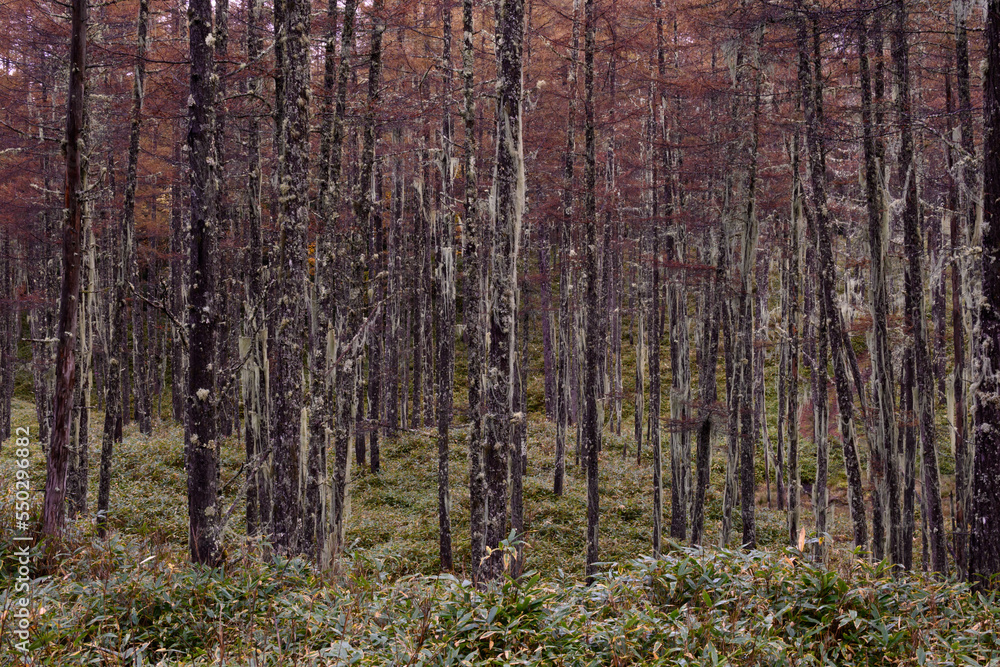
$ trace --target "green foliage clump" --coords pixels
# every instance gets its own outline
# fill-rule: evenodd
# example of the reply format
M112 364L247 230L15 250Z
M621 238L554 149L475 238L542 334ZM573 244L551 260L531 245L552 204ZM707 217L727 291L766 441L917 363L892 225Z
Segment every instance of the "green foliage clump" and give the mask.
M974 593L964 585L893 573L887 568L855 560L845 572L823 569L792 548L781 554L673 547L662 559L643 558L620 564L606 564L593 583L545 578L534 571L481 588L450 574L392 577L387 562L361 550L340 560L334 573L321 573L302 560L275 557L254 543L231 555L228 565L214 570L181 562L176 554L146 555L148 542L113 539L108 542L86 542L67 555L60 571L34 581L33 652L42 664L127 664L198 665L206 664L471 665L793 665L1000 664L1000 612L993 597ZM509 563L513 549L503 545Z

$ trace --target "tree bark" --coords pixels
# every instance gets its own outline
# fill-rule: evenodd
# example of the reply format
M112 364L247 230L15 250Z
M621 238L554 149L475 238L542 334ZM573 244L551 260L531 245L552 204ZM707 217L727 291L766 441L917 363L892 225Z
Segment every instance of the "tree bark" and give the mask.
M717 372L721 307L720 286L724 278L720 271L719 250L719 236L717 230L709 230L709 253L715 266L715 272L712 283L707 286L704 302L704 320L702 332L700 362L698 378L700 395L699 426L697 435L696 456L696 480L692 506L691 541L694 546L702 544L704 537L704 509L711 469L711 444L716 427L713 410L718 400Z
M598 284L596 212L596 140L594 98L595 17L594 0L586 0L584 24L585 43L584 70L585 105L585 170L584 178L585 196L584 213L586 229L586 249L585 256L587 280L586 297L586 336L583 431L583 447L586 463L587 485L587 569L588 583L593 581L598 560L599 497L598 492L598 457L601 436L597 400L599 378L600 348L599 340L601 315L598 302Z
M261 159L259 119L251 115L247 137L247 216L245 234L247 241L244 278L243 327L239 350L241 359L246 359L241 371L244 411L246 454L249 480L247 485L246 522L248 536L264 533L270 524L272 475L269 442L267 329L265 319L265 301L262 296L265 280L263 261L263 239L261 223ZM262 0L251 0L248 9L246 48L248 61L254 62L260 57L262 46ZM246 87L253 95L263 96L262 80L254 70Z
M848 500L854 526L855 547L868 548L868 538L860 469L853 416L854 405L846 365L845 341L836 300L832 239L828 219L824 149L821 128L822 78L820 69L818 28L813 23L814 63L815 71L810 75L808 43L805 21L800 19L798 33L799 59L799 82L805 116L813 204L812 210L815 226L820 309L825 323L833 364L839 411L839 421L845 465L848 481ZM817 361L825 367L825 359L821 356ZM821 399L826 388L820 387ZM821 379L825 374L824 369L820 374ZM817 503L817 511L822 510Z
M980 312L979 353L978 360L980 383L975 399L975 452L974 457L969 571L971 579L979 589L996 588L996 576L1000 571L1000 433L997 429L1000 422L1000 1L990 0L987 5L986 20L986 49L987 65L984 81L983 113L984 117L983 252L982 256L983 298Z
M574 200L572 184L574 179L576 140L577 82L580 0L574 0L571 39L566 85L569 95L563 170L562 209L559 221L559 293L558 352L556 390L556 441L555 466L553 488L555 495L562 496L564 488L566 437L571 411L571 327L571 273L572 239L571 230Z
M476 154L474 68L474 27L473 0L463 0L463 38L462 57L464 145L463 158L464 192L463 206L464 222L464 286L463 319L468 338L467 363L469 418L470 423L468 444L469 462L470 520L470 567L473 581L478 580L485 535L485 484L482 435L483 365L485 346L482 305L483 285L483 264L481 260L481 233L476 172Z
M905 325L913 337L917 410L920 426L923 494L928 516L931 565L934 571L945 574L947 570L947 551L937 458L933 408L934 391L932 371L924 319L921 257L923 248L918 217L917 167L914 152L909 84L909 52L906 33L907 10L904 0L896 0L892 46L897 94L897 110L901 141L899 156L899 178L903 191L904 206L902 216L905 252L907 260L905 283L906 318Z
M191 0L189 6L191 73L188 144L191 181L191 229L189 251L189 365L185 438L185 455L188 480L189 542L191 561L213 565L218 562L220 548L218 494L218 464L217 385L215 337L218 312L216 257L217 191L217 173L213 153L215 89L215 64L212 34L212 9L209 0Z
M888 303L886 269L888 242L888 220L882 196L880 166L876 152L867 23L862 21L858 30L862 106L861 110L863 135L865 188L868 217L868 233L870 268L869 290L873 329L870 341L874 401L877 414L872 435L870 473L873 484L872 502L873 522L872 551L876 561L895 554L899 523L898 494L895 463L897 459L895 452L896 430L894 396L894 383L888 334Z
M973 191L977 178L973 165L975 155L970 84L967 21L968 3L956 3L956 77L961 139L961 168L950 165L952 173L956 174L957 201L951 224L952 333L954 349L954 366L952 378L954 398L953 420L955 457L956 513L955 558L960 577L968 574L968 553L971 507L972 454L967 433L968 419L965 390L967 371L966 367L965 312L968 306L965 296L968 289L968 260L964 253L969 232L976 220L976 198ZM954 153L949 146L949 155Z
M797 132L792 139L792 202L789 226L787 271L784 278L787 288L784 317L788 331L787 367L788 371L786 403L788 452L788 524L790 544L797 544L799 539L801 511L801 485L798 442L799 430L799 353L800 345L799 332L800 314L799 310L800 258L801 252L799 240L803 216L804 200L800 175L799 136Z
M47 471L43 515L43 534L58 537L65 524L66 477L75 380L75 357L81 266L81 238L84 207L83 190L85 183L85 156L82 143L85 107L87 0L71 0L70 80L67 106L65 206L67 214L63 232L63 273L58 327L55 334L58 339L53 427L47 455Z
M275 19L276 42L281 44L283 55L281 60L282 94L275 102L282 107L281 115L278 187L279 196L278 221L280 233L275 272L278 291L274 330L268 337L274 341L274 373L271 433L274 462L274 487L271 535L276 548L284 553L297 553L303 548L302 501L299 488L303 412L302 361L305 342L303 334L303 296L306 285L306 237L308 222L309 102L311 96L308 45L311 6L304 0L283 0L276 4Z
M497 95L496 155L491 199L493 224L489 300L489 345L486 390L484 461L486 473L487 508L485 538L486 548L496 550L505 531L507 495L507 468L511 443L512 397L511 357L514 343L514 319L517 259L525 192L523 148L521 122L522 46L524 31L524 0L502 0L497 6L496 60L498 81ZM503 569L501 553L494 550L482 566L482 579L495 580Z
M455 260L451 206L452 189L451 168L451 116L446 105L441 130L441 199L444 204L438 216L436 277L437 283L438 329L437 333L438 353L437 367L438 475L439 551L442 570L451 570L453 566L451 535L451 501L449 483L449 429L452 416L455 304ZM443 78L442 90L445 100L451 100L451 2L446 0L442 7L442 49L441 66Z

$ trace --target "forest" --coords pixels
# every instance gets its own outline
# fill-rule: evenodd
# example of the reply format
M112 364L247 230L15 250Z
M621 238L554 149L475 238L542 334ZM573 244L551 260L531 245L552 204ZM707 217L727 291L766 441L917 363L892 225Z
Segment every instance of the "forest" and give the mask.
M0 12L0 432L0 650L27 664L886 664L1000 664L1000 351L1000 0L426 0L11 0Z

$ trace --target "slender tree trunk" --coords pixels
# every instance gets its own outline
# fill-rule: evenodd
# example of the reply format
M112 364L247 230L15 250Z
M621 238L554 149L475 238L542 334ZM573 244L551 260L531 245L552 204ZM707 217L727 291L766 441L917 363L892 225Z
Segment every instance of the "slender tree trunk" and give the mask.
M886 269L888 242L888 222L882 196L880 169L875 143L867 24L863 21L859 28L859 49L862 107L862 120L870 269L869 287L873 328L870 345L873 382L873 393L877 416L872 434L870 467L873 486L873 554L876 560L895 554L896 532L899 523L898 492L896 488L895 453L896 431L892 365L888 334L888 303Z
M920 422L920 430L923 494L927 508L932 567L935 572L947 573L947 549L936 451L933 406L934 392L932 371L923 313L923 293L921 271L921 256L923 248L919 227L918 215L917 168L914 152L909 85L909 52L906 33L907 10L904 0L897 0L895 4L895 22L892 47L897 90L897 108L901 137L899 160L899 174L904 202L903 215L904 245L907 262L905 293L906 297L906 326L913 336L917 410Z
M186 234L183 205L183 178L177 178L171 183L170 270L171 308L174 313L186 313L186 257L187 253ZM185 418L185 399L187 368L187 353L184 342L183 332L177 327L173 327L171 333L171 388L173 417L176 422L183 423ZM181 153L182 141L178 138L174 143L173 162L183 169ZM180 30L176 27L180 20L175 16L175 34Z
M978 588L995 588L995 575L1000 572L1000 433L996 430L1000 419L1000 1L989 0L986 15L986 44L987 66L984 82L984 124L983 251L982 257L983 295L980 316L979 359L980 384L975 400L975 448L972 487L972 499L969 573Z
M540 228L539 233L538 255L539 269L541 276L540 291L543 358L544 388L544 403L546 418L553 421L556 416L556 364L553 346L553 333L555 320L552 303L551 274L551 251L549 241L549 230Z
M468 445L469 459L470 524L470 568L473 580L478 580L485 536L486 514L482 422L483 406L483 367L485 348L482 305L484 288L481 255L481 233L476 172L476 154L474 68L474 27L473 0L463 0L463 41L462 56L464 144L463 160L464 192L463 210L465 226L463 319L468 338L467 364L469 413L470 424Z
M584 32L585 36L584 81L585 93L585 171L584 179L585 195L584 213L586 229L586 251L585 255L587 279L586 312L585 409L583 419L583 448L586 461L587 483L587 581L592 583L598 556L599 499L598 492L598 457L601 436L597 400L600 346L599 341L601 315L598 302L598 280L596 224L596 143L594 97L594 63L596 22L594 0L585 0Z
M139 151L139 145L145 90L145 56L147 48L148 2L142 1L139 8L138 27L129 142L129 149L124 200L123 240L126 262L126 290L137 296L141 291L138 263L138 255L135 237L135 205ZM144 304L134 295L131 307L132 343L131 352L135 391L136 412L140 433L148 436L152 431L148 388L145 380L147 361L146 338L144 334L145 322L143 315Z
M762 446L764 459L764 476L767 506L771 508L771 460L769 431L765 409L766 389L764 378L764 368L767 360L766 345L766 332L768 305L768 278L770 260L766 251L758 254L755 267L756 281L756 318L753 339L753 430L755 437L759 437Z
M900 388L900 409L903 427L899 429L900 444L898 448L904 459L903 467L901 471L902 493L902 520L899 532L900 538L898 562L907 570L912 568L913 539L915 531L914 509L915 505L915 477L916 443L914 405L913 351L911 347L907 347L903 355Z
M753 334L755 317L752 290L753 273L756 263L758 237L757 204L756 199L762 75L760 62L764 31L762 25L758 30L758 41L753 52L755 73L753 98L752 129L750 140L750 160L741 243L740 274L742 282L738 299L739 315L738 348L740 356L738 363L738 381L740 432L740 484L742 532L742 546L746 549L756 549L755 492L755 461L756 436L753 426L754 401L753 378L754 355L753 350Z
M493 225L489 299L489 345L486 396L484 459L486 475L487 507L485 542L487 548L497 549L506 525L507 468L511 443L512 392L511 363L514 341L514 318L517 256L524 202L524 168L521 117L522 46L524 31L524 0L502 0L497 6L497 93L496 160L494 170L493 192L491 196ZM496 551L482 564L482 579L495 580L502 570L501 552Z
M308 222L309 107L310 85L308 42L311 6L303 0L281 0L275 11L276 43L281 42L283 52L281 61L282 95L275 103L283 107L281 114L278 189L281 194L277 220L281 231L277 254L276 279L278 290L274 332L269 336L274 342L274 372L271 432L274 463L274 489L272 515L272 540L279 551L294 553L303 548L302 509L300 486L300 459L303 413L302 363L304 345L302 300L307 279L306 262L306 237Z
M245 232L248 244L246 250L243 327L239 350L241 359L246 359L241 371L244 409L246 453L249 479L247 486L246 521L248 535L262 534L270 524L272 474L269 441L267 329L264 314L266 304L262 297L265 280L261 210L261 159L259 119L255 116L250 116L247 140L247 192L248 212ZM246 51L248 60L254 63L260 56L262 45L262 0L251 0L248 10ZM264 93L261 78L255 72L248 83L249 92L259 97Z
M557 415L555 466L553 487L555 495L561 496L564 488L566 436L570 418L572 394L571 389L571 312L571 269L572 243L571 228L573 217L573 193L574 165L576 145L576 126L577 94L576 90L579 35L580 0L573 0L572 34L566 85L569 92L566 147L564 154L563 188L562 193L562 214L559 221L559 265L560 269L559 288L560 293L559 320L556 411Z
M799 136L797 132L792 139L792 203L789 224L787 271L785 277L787 288L784 317L788 331L787 388L788 490L788 518L789 540L790 544L797 544L799 539L801 512L801 485L798 440L799 434L799 324L800 320L798 292L801 278L800 267L800 235L804 206L800 169Z
M6 235L3 241L0 259L0 288L5 296L0 301L0 312L2 316L0 323L0 443L6 441L12 434L11 420L15 370L17 362L17 339L15 335L16 324L20 317L20 312L14 299L15 285L15 245L10 236Z
M229 0L214 0L215 21L214 32L218 83L216 93L215 123L213 136L218 188L217 196L218 228L216 232L219 274L217 280L221 294L229 294L234 292L234 279L232 266L236 263L230 247L234 244L222 242L235 239L235 231L232 221L234 212L228 194L226 139L227 93L226 85L230 74L226 71L229 59L228 42ZM216 368L225 374L234 364L234 347L239 343L232 324L236 317L237 299L226 299L221 303L217 316L216 349ZM232 434L239 424L235 382L229 376L220 378L220 390L217 414L220 435L224 437ZM148 394L143 400L149 404Z
M65 206L67 213L63 234L63 273L58 327L56 331L58 342L53 426L47 459L47 472L43 516L43 533L50 536L58 536L64 528L67 466L75 380L75 357L81 266L81 239L84 204L82 193L85 183L85 155L82 149L85 97L87 6L85 0L71 0L70 81L67 108Z
M69 518L74 519L86 512L89 470L89 412L91 408L94 316L96 305L95 294L98 290L95 257L96 250L89 206L85 206L83 224L83 246L82 269L84 273L80 290L79 336L80 380L77 385L79 394L75 400L77 412L72 440L72 448L68 461L67 484Z
M845 341L836 300L832 239L829 228L826 192L824 148L821 133L822 103L822 80L820 68L818 30L814 21L813 28L814 60L815 71L810 75L806 26L803 19L798 28L799 64L799 82L806 122L806 132L809 151L809 167L813 201L812 212L814 220L818 264L817 268L820 308L826 328L833 364L839 411L839 420L848 485L848 500L853 521L855 546L867 548L868 538L860 469L853 416L854 404L846 367ZM820 356L818 363L825 365L825 361ZM821 379L826 372L820 371Z
M185 455L188 480L189 542L192 561L209 564L217 563L220 547L218 497L218 441L216 413L218 406L215 339L218 314L216 257L217 193L217 174L212 145L214 132L215 72L211 6L209 0L191 0L189 7L191 69L191 97L188 142L191 179L191 232L189 250L189 363L185 439Z
M659 105L659 118L650 118L655 125L654 136L659 140L660 150L651 152L652 167L652 253L652 276L651 285L652 293L650 317L650 388L649 443L653 456L653 555L659 557L662 547L663 486L662 475L662 445L660 429L661 391L660 344L662 335L660 273L660 246L662 221L660 214L660 168L666 169L668 163L666 146L665 101L661 83L655 85L655 97ZM660 1L656 2L657 21L657 73L660 83L665 76L662 5ZM663 188L665 195L669 186Z
M718 231L709 230L709 245L708 254L712 257L716 270L713 281L706 289L704 304L704 323L702 329L700 363L698 376L701 407L699 417L700 424L697 435L696 458L696 480L692 507L691 542L695 545L702 544L704 537L704 509L711 469L711 444L716 427L713 412L718 399L716 369L717 371L721 306L720 287L724 278L720 271Z
M956 517L955 558L960 577L968 573L969 555L968 551L971 510L972 455L967 431L968 421L965 391L966 369L965 312L967 305L964 297L968 288L967 268L968 260L964 253L969 231L975 223L976 209L974 190L977 179L973 164L975 153L972 119L967 24L968 3L957 3L955 7L956 15L956 75L962 152L961 156L962 168L957 171L958 207L951 221L952 334L954 347L954 366L952 379L954 398L953 414L955 453Z
M443 207L438 217L438 233L436 278L437 282L438 329L437 333L438 353L437 363L438 475L439 549L442 570L450 570L453 566L451 535L451 501L449 483L449 431L452 415L455 306L455 260L451 206L452 189L451 168L451 116L446 105L441 130L441 161L440 165ZM443 38L441 65L443 78L442 90L446 100L451 98L451 2L446 0L442 6Z

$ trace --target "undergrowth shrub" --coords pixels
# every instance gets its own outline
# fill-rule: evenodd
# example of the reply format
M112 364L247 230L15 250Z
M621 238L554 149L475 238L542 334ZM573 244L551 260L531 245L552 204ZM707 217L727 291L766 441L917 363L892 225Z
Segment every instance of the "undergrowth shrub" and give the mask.
M481 588L452 575L394 577L395 563L360 550L341 560L336 573L320 573L304 560L276 558L253 546L232 554L226 567L211 569L182 562L183 554L164 552L152 555L142 541L116 539L82 544L63 562L63 570L35 581L32 647L43 664L135 664L139 655L142 664L365 665L919 665L1000 665L996 599L974 593L964 584L946 583L856 561L845 573L823 569L792 549L780 554L675 547L660 559L645 558L605 566L590 587L572 579L544 578L534 571Z

